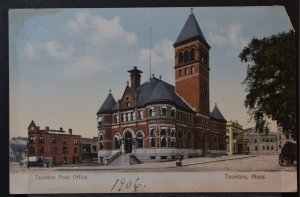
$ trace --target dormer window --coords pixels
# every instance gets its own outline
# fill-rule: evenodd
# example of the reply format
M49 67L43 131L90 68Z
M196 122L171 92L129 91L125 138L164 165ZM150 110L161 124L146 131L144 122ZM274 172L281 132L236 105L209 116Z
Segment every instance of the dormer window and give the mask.
M149 110L149 117L151 117L155 116L155 112L154 107L150 107Z
M104 117L100 116L98 118L98 125L101 126L103 125L103 118Z
M127 95L125 99L126 101L126 107L130 107L130 97L128 96Z
M161 116L166 116L167 114L167 107L166 106L162 106L161 109Z

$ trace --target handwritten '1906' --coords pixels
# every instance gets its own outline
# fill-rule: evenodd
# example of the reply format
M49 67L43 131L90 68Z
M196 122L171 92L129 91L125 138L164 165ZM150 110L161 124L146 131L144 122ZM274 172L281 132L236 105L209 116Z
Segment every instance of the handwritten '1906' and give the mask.
M129 180L125 178L121 178L121 179L118 178L111 189L111 191L122 191L122 189L130 190L129 189L131 188L135 190L133 191L138 191L136 190L142 186L142 185L139 178L136 178L133 182L130 178ZM145 185L144 186L145 188Z

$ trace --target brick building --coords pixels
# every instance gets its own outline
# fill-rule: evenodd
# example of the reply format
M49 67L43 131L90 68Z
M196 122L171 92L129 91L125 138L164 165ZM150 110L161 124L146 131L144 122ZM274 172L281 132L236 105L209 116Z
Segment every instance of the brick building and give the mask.
M76 164L81 162L80 146L81 142L81 135L73 135L72 128L67 132L60 128L60 130L55 130L51 129L47 126L44 130L35 124L32 120L28 128L28 143L29 157L34 156L41 157L45 161L49 162L49 163L54 165L69 164Z
M110 91L107 97L97 113L100 149L98 155L102 162L105 159L117 158L120 153L128 153L143 162L174 160L177 156L190 157L200 156L204 153L217 154L222 154L226 153L226 121L216 105L211 113L210 111L209 88L209 53L210 47L205 39L193 13L191 13L173 46L175 50L175 87L155 77L154 76L144 83L140 85L142 72L136 67L128 71L130 74L130 86L128 82L124 92L122 98L116 101Z

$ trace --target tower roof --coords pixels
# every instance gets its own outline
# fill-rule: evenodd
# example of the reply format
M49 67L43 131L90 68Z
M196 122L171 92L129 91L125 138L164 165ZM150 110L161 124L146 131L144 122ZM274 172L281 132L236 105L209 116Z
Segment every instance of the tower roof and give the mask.
M211 117L218 120L226 121L222 114L218 108L216 104L213 110L210 114Z
M199 39L209 48L210 48L201 30L195 17L193 13L191 13L188 18L184 26L174 44L175 45L176 45L185 41L198 38Z
M112 94L111 95L111 91L106 98L102 105L97 113L97 114L101 113L105 113L109 112L108 113L112 112L112 110L116 104L116 102Z

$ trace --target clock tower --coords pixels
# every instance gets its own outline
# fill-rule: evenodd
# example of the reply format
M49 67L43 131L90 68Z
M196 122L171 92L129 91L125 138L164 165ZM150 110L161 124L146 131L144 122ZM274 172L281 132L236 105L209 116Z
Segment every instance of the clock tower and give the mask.
M209 106L209 53L210 47L205 38L191 9L191 12L178 37L176 41L173 46L175 50L175 85L176 91L184 100L188 102L195 112L200 113L208 116L210 113Z

